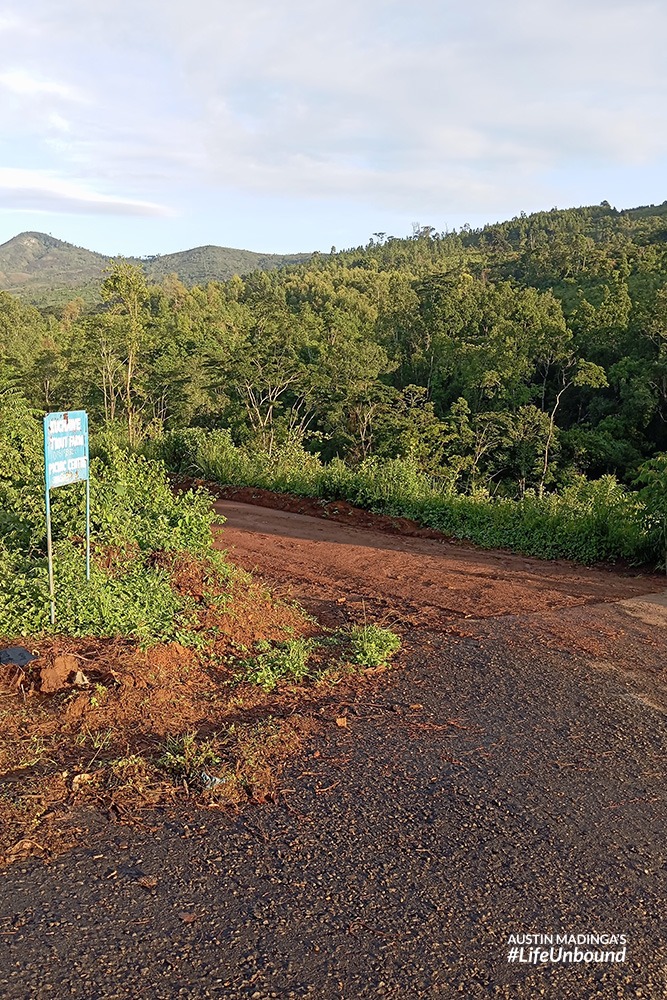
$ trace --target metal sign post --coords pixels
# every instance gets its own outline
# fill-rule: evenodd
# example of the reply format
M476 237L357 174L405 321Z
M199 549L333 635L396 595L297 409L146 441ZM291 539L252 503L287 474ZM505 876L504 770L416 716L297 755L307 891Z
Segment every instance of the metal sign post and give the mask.
M50 490L65 485L86 480L86 578L90 580L90 507L88 419L86 411L71 411L46 414L44 420L45 491L47 530L47 544L49 571L49 585L51 609L51 624L55 623L55 595L51 524Z

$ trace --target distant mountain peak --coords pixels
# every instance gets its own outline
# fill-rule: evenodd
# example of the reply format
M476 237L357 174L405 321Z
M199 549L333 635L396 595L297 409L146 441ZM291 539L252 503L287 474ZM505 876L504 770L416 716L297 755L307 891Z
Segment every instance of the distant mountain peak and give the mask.
M34 231L26 231L18 234L0 247L0 252L5 248L14 245L33 248L38 247L46 248L65 247L72 245L59 240L48 234Z
M28 300L43 300L47 293L53 292L59 297L83 293L91 300L96 298L105 270L113 258L63 241L45 233L28 231L18 234L0 246L0 290L11 291ZM286 255L268 254L213 245L208 245L170 254L149 256L143 259L128 258L143 267L149 279L158 282L168 274L176 274L187 285L226 280L237 274L241 275L257 270L267 270L307 261L311 254Z

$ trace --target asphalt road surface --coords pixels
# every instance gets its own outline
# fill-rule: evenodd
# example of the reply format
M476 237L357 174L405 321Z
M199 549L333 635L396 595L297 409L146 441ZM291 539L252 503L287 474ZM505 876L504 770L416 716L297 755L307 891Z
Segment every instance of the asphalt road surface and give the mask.
M666 895L667 875L664 673L667 625L661 598L654 598L654 623L629 602L572 606L552 613L465 619L465 628L434 624L431 609L425 626L410 623L399 670L361 688L347 708L346 728L324 713L324 730L286 770L278 803L244 808L236 815L200 810L148 814L143 828L104 824L77 849L49 863L19 862L0 874L0 997L5 998L270 998L447 998L508 997L561 999L667 997ZM529 944L512 962L510 935L626 935L625 961L533 963ZM602 645L595 656L585 645L595 631ZM558 637L581 635L581 645Z

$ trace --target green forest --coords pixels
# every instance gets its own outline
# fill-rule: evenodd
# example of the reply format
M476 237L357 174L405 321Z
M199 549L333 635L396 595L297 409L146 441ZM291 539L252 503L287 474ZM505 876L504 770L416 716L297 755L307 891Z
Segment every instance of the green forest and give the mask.
M173 470L231 482L346 498L378 510L406 514L454 535L547 557L566 556L586 562L620 558L656 564L665 558L667 463L667 204L617 212L605 202L598 206L536 213L484 228L442 233L422 225L407 239L375 232L365 247L314 255L307 263L189 287L173 274L152 285L139 265L116 258L101 285L101 303L92 306L81 298L36 309L7 292L0 293L0 396L6 421L11 399L20 398L36 412L86 408L93 428L123 447L165 460Z

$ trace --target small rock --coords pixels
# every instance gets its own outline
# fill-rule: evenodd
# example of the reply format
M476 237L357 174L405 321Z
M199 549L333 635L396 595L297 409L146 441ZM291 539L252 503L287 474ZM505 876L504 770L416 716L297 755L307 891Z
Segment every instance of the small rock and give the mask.
M157 877L153 875L142 875L136 880L139 885L150 891L157 887L159 881ZM183 917L182 913L180 916Z
M94 779L94 775L88 772L82 772L74 776L72 780L72 790L75 791L82 785L91 783Z
M0 650L0 664L12 665L22 667L34 660L37 657L24 647L20 646L14 646Z

